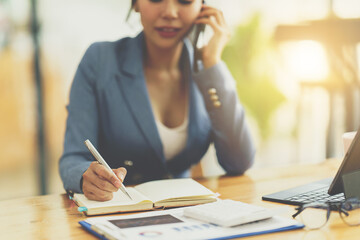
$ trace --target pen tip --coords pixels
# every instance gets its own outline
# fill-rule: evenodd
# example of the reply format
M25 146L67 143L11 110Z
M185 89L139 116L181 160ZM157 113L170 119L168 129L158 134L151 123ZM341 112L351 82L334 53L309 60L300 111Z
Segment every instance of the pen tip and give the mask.
M129 194L127 192L127 196L131 199L129 200L133 200Z

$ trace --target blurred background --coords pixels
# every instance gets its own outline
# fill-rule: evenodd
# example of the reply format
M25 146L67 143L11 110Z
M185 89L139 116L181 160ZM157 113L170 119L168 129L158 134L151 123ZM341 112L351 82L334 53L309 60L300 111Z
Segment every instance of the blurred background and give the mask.
M225 0L207 0L208 4L221 9L232 31L232 38L224 51L223 58L236 80L239 97L245 108L257 147L256 163L254 168L263 168L271 166L284 166L295 163L315 163L343 156L342 136L344 132L357 130L360 121L359 68L360 46L360 0ZM0 200L21 197L64 192L58 171L58 161L62 153L69 89L78 64L88 46L95 41L112 41L127 36L135 36L141 29L138 14L132 13L128 22L124 22L130 7L130 0L0 0L0 192ZM210 149L202 164L205 176L215 175L223 172L216 163L214 150ZM205 33L211 35L210 30Z

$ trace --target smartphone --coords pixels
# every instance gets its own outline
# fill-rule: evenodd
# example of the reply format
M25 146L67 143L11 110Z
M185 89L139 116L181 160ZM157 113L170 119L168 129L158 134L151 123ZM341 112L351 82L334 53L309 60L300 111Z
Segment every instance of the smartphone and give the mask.
M193 68L195 72L198 72L199 68L198 64L202 59L201 53L199 50L198 43L201 36L204 32L205 28L205 24L196 24L198 25L194 26L194 30L193 41L192 40L194 52L193 65L194 63Z
M205 36L200 36L204 34L205 28L205 24L198 24L196 25L195 25L193 30L194 32L193 39L192 43L193 43L194 54L193 63L193 68L194 72L198 72L199 68L199 63L202 59L202 54L199 49L201 47L203 47L203 43L201 46L198 46L198 44L200 37L203 41L204 37ZM205 0L203 0L202 3L206 5Z

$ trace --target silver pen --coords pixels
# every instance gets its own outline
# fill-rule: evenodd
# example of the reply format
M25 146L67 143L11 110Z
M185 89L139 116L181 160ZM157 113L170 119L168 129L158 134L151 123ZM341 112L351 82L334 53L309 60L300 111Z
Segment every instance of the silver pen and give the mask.
M116 178L118 178L111 168L109 166L96 149L88 139L84 142L88 148L89 150L98 162L111 172ZM132 200L132 199L127 191L125 187L120 180L121 187L120 185L120 189L128 198Z

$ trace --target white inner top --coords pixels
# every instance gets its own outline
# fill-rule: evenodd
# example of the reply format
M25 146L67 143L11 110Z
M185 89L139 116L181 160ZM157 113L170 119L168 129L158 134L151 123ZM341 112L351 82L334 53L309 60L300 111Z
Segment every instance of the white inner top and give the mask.
M179 153L185 148L187 139L188 131L188 118L186 114L184 121L180 126L173 128L169 128L163 124L157 119L155 119L158 130L163 146L164 155L166 160L169 160Z

